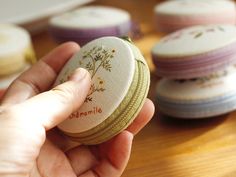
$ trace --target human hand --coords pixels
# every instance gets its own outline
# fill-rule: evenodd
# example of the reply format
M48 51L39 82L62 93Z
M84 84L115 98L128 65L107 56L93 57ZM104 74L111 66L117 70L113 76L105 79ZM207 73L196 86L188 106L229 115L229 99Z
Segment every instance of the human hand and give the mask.
M51 177L95 177L99 176L104 177L117 177L121 175L127 164L130 154L133 136L151 119L154 111L154 107L151 101L147 100L138 116L132 124L124 131L109 141L99 145L93 146L77 146L68 150L69 140L60 134L60 132L54 127L59 123L66 119L72 112L78 109L86 97L90 87L90 75L83 69L77 69L68 81L48 91L52 85L58 73L66 62L79 48L77 44L69 42L60 46L42 59L36 64L23 74L10 86L3 99L0 109L0 176L29 177L40 177L44 176Z

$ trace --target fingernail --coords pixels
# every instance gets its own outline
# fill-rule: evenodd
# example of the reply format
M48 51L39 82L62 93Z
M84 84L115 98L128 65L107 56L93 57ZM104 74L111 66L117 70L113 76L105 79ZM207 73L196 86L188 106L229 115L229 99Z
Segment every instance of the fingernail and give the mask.
M128 134L130 139L133 140L134 136L131 132L127 131L127 135Z
M85 69L83 68L79 68L77 69L76 69L72 75L71 74L70 80L78 82L79 81L83 80L86 76L88 73L89 72Z

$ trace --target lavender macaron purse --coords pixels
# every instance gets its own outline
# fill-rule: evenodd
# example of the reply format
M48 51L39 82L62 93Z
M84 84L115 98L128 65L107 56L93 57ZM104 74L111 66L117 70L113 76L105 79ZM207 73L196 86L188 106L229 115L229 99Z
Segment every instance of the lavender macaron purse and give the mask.
M163 114L168 115L172 117L190 119L195 119L213 117L227 113L236 110L236 66L231 66L226 69L211 74L203 77L185 80L166 79L166 78L161 79L156 88L156 96L158 108Z
M81 45L83 45L90 41L100 37L109 36L114 36L118 37L123 36L127 36L131 30L132 23L131 22L131 17L129 13L124 10L112 7L102 6L85 6L70 12L67 12L51 18L49 24L49 30L54 39L59 42L71 41L75 41Z
M178 79L184 79L195 78L205 76L217 71L222 70L228 66L236 63L236 27L233 25L205 25L201 26L195 26L183 29L170 34L160 40L152 49L153 61L156 67L156 74L162 77Z
M174 0L172 1L165 1L156 5L154 9L155 19L155 24L158 31L165 32L169 33L180 29L188 27L197 25L220 24L236 24L236 9L234 1L226 0Z

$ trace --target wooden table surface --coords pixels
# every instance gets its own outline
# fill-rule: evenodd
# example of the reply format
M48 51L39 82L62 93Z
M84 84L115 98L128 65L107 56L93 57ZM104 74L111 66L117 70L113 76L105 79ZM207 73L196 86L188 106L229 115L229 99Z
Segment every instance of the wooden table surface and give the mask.
M160 115L156 112L152 120L134 139L132 153L129 163L122 177L236 177L236 111L223 116L209 119L195 120L181 120L168 118ZM150 52L151 47L160 39L161 35L156 33L153 27L153 7L157 2L157 0L141 1L143 0L116 0L112 1L100 0L95 4L105 4L129 10L134 19L139 22L143 33L142 37L134 42L140 48L153 71L153 67L150 63L151 59ZM50 37L46 31L33 36L33 43L38 57L40 58L56 46L57 46ZM153 75L151 89L149 96L153 101L155 97L154 88L157 80Z

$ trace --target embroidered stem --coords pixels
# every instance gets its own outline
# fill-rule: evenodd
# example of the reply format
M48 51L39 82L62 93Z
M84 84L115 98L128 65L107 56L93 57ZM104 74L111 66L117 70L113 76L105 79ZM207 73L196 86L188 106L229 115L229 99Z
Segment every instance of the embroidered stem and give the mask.
M94 72L92 76L93 79L93 76L97 73L98 69L102 66L107 59L108 59L109 55L104 56L107 58L102 59L101 63L100 63Z
M96 62L91 54L89 54L89 56L92 60L93 70L92 68L93 73L91 75L91 79L94 77L95 73L94 74Z

